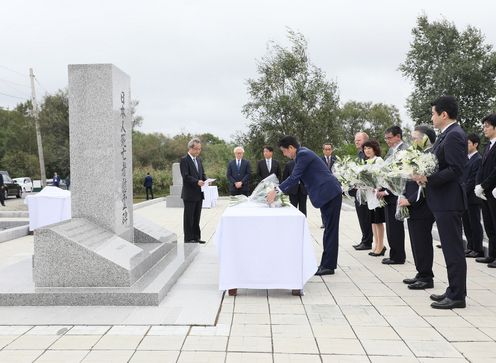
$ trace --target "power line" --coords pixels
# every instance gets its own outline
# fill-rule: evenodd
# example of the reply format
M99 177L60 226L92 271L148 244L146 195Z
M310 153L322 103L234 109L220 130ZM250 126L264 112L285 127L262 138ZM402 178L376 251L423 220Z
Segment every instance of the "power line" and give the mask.
M24 87L29 89L30 87L29 85L25 84L23 84L19 83L4 79L0 78L0 82L1 81L15 85Z
M19 99L23 100L27 100L27 98L24 98L8 94L1 92L0 91L0 95L1 95L5 96Z
M18 75L22 76L24 79L26 76L26 75L17 71L14 70L2 65L0 65L0 67L5 69Z
M5 86L6 86L27 98L31 97L25 93L25 91L8 83L5 83ZM5 82L5 80L0 79L0 84L3 80ZM10 83L12 83L11 81Z
M44 90L46 94L49 94L48 90L40 83L36 77L36 75L34 78L37 84Z

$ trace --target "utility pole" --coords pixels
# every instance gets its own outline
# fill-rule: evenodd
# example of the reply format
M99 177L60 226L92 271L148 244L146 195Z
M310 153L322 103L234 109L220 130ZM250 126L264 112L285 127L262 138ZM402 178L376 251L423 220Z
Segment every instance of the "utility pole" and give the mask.
M42 188L46 186L46 175L44 159L43 152L42 142L40 129L38 116L39 112L38 107L36 100L35 88L34 83L34 75L33 70L31 67L29 70L31 83L32 97L33 115L35 124L37 140L39 161L40 165L41 182Z

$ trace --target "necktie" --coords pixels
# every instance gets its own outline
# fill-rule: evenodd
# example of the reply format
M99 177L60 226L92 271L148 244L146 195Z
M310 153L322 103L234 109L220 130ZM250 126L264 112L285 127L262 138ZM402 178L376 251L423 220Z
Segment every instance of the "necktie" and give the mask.
M326 162L328 167L330 167L330 157L326 156Z
M240 160L237 160L237 169L239 173L240 170Z
M270 161L270 160L267 159L266 161L267 163L267 168L270 173L271 168Z
M199 171L198 164L195 156L193 159L193 161L194 163L197 171Z

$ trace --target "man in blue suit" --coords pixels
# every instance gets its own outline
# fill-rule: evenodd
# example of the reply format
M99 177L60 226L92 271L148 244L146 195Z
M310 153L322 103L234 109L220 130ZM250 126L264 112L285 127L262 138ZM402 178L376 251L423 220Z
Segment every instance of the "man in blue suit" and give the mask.
M290 188L295 185L301 180L305 186L313 207L320 208L324 221L325 228L323 238L323 243L324 251L322 255L321 262L316 275L329 275L334 274L337 265L339 238L339 223L342 198L342 191L341 186L336 178L332 175L327 166L314 152L307 148L301 147L295 137L291 136L285 136L280 140L278 144L284 156L295 160L295 166L290 176L282 183L279 186L280 192L287 193ZM267 200L270 203L274 201L277 191L275 190L268 193Z
M428 177L416 175L415 180L426 185L426 198L428 205L434 216L437 226L447 269L449 285L444 293L439 295L433 294L429 297L434 301L430 306L437 309L443 309L466 308L466 278L467 268L462 237L462 215L467 206L466 194L462 179L467 160L467 136L461 127L456 121L458 114L458 104L454 96L442 96L432 103L432 120L434 128L439 129L440 133L432 149L432 153L437 157L439 170Z
M249 161L243 159L244 151L243 147L238 146L234 149L235 159L228 162L227 173L227 178L229 182L229 190L231 195L238 195L242 194L248 196L249 194L249 186L251 173L251 169Z

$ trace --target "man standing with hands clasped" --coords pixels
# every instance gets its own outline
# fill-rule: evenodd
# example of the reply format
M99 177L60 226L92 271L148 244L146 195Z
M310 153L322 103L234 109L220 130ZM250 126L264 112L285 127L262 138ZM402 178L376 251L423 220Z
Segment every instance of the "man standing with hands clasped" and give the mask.
M287 193L292 186L297 185L300 180L304 183L311 201L315 208L320 208L323 217L325 228L323 238L323 247L324 249L320 265L315 275L332 275L337 267L339 232L339 223L342 198L342 189L337 179L332 175L327 166L314 152L307 148L301 147L295 137L291 136L285 136L280 140L278 144L284 156L295 160L295 166L290 176L283 182L279 186L279 190L270 191L267 195L267 201L271 204L274 200L277 192Z
M200 219L204 196L201 188L205 184L206 176L199 156L201 152L201 142L199 138L194 138L188 142L188 154L180 159L180 169L183 181L181 197L184 203L183 226L185 243L198 243L203 244L206 242L201 240Z
M464 168L467 162L467 136L456 120L458 113L458 104L454 96L441 96L432 103L432 120L434 128L439 129L440 133L432 149L432 153L437 157L439 169L429 177L421 176L414 176L414 180L426 186L426 200L435 218L447 269L448 279L448 286L445 292L439 295L433 294L429 297L435 301L431 304L431 308L443 309L466 308L466 276L467 268L462 237L462 215L467 206L466 196L462 180Z

